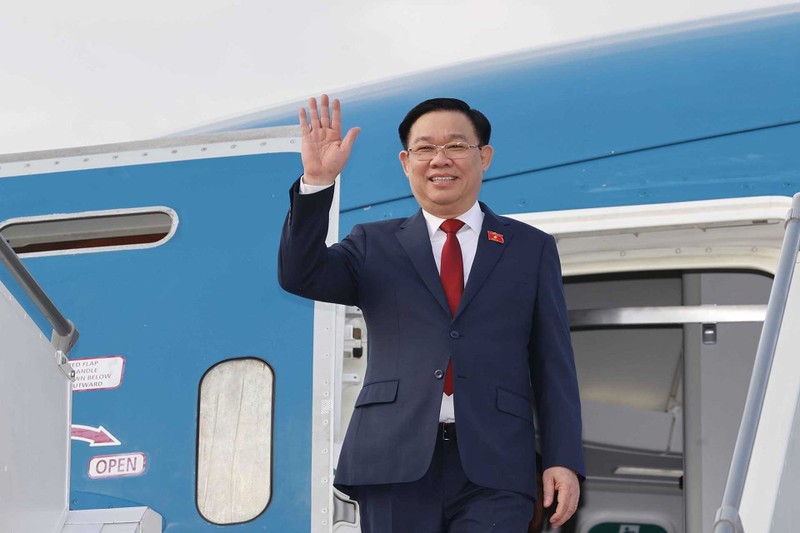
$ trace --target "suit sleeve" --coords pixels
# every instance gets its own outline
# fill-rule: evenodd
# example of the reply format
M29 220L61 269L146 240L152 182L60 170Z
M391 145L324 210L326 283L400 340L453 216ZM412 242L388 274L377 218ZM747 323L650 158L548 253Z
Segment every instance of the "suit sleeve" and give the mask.
M580 479L584 479L585 475L582 440L581 408L573 353L570 336L569 321L564 295L559 258L554 239L548 235L540 260L537 296L534 312L534 321L529 349L532 381L538 418L543 469L558 466L569 468L578 473Z
M283 225L278 256L278 280L283 289L294 294L316 300L347 305L358 305L358 275L363 262L365 237L363 227L357 225L351 234L341 242L328 247L325 242L328 229L328 218L334 192L333 187L315 193L303 195L299 194L299 179L290 188L290 209Z

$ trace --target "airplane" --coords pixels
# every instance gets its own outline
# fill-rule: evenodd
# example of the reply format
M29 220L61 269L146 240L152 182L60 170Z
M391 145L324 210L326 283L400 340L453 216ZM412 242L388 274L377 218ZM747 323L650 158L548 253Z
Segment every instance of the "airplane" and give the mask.
M0 269L0 359L8 377L0 395L0 532L85 532L116 523L115 531L187 533L211 531L358 532L357 505L332 487L336 458L369 361L369 332L359 309L301 300L280 290L277 280L277 247L291 183L301 174L297 102L161 139L0 156L0 231L23 265ZM345 125L363 128L338 185L327 238L334 243L358 223L411 215L417 208L397 159L396 126L413 105L434 95L461 98L486 114L492 123L495 157L479 197L497 212L534 225L556 236L560 253L582 399L587 475L579 511L560 531L574 533L701 533L736 523L721 506L765 321L774 302L787 217L800 186L800 4L506 55L355 88L341 94ZM785 377L787 384L771 380L742 501L741 522L747 532L792 530L793 419L797 395L793 363L777 359L768 375ZM785 433L767 433L779 420L783 416ZM798 310L789 306L784 323Z

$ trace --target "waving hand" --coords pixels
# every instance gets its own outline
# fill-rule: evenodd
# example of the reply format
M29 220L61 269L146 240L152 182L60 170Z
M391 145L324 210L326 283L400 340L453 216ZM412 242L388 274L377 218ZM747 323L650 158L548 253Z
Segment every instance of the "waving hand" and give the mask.
M323 94L320 99L320 105L318 110L316 98L309 98L309 115L303 107L299 111L299 120L302 132L301 158L304 169L303 182L312 185L327 185L333 182L335 178L343 169L349 157L354 142L360 131L357 127L349 130L343 139L341 133L341 106L338 99L333 100L331 109L328 96Z

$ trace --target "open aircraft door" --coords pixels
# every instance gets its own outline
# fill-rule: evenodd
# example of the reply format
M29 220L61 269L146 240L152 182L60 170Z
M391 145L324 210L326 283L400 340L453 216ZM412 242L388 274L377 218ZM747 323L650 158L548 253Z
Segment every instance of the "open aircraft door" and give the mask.
M306 301L283 292L277 282L277 249L291 182L301 173L299 128L281 127L213 135L182 137L69 150L0 156L0 230L39 282L81 328L81 339L69 355L74 370L70 509L149 506L162 515L167 532L218 531L223 524L237 531L332 531L335 521L356 523L355 505L333 500L332 481L336 452L333 444L335 368L342 353L345 311L340 307ZM338 197L331 210L329 240L338 240Z

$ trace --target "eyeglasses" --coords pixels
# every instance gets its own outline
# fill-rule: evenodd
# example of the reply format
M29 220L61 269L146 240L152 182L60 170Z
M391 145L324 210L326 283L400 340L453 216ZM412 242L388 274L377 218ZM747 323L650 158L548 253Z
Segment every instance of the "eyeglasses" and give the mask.
M467 157L471 148L482 148L482 145L473 145L463 142L453 142L443 145L435 145L431 144L421 145L407 149L406 151L420 161L428 161L433 159L441 148L444 156L450 159L457 159Z

